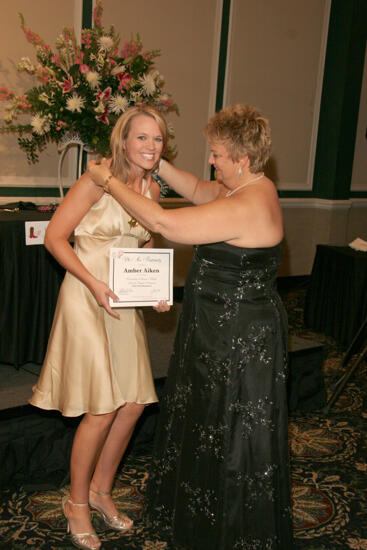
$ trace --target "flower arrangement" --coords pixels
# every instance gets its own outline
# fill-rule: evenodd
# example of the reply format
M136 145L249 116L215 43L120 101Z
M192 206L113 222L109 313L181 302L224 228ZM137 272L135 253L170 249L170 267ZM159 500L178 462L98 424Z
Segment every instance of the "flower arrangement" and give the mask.
M64 28L57 39L55 52L35 33L26 27L24 17L20 13L21 27L27 39L36 49L37 65L33 64L29 57L22 57L17 69L36 76L41 83L27 91L22 95L18 95L6 88L0 88L0 98L9 102L5 119L6 125L0 128L1 132L17 132L19 147L25 151L29 162L38 162L40 153L49 141L61 142L73 134L77 134L82 142L91 150L106 156L109 152L109 140L112 129L119 116L130 106L140 103L146 103L163 112L174 111L178 112L178 108L169 94L163 93L163 77L154 67L154 58L160 55L160 50L144 51L139 35L120 47L120 38L112 25L108 31L102 27L101 19L103 10L101 0L98 0L93 12L93 29L82 29L81 45L77 41L73 28ZM19 114L31 116L30 122L22 124L13 122Z

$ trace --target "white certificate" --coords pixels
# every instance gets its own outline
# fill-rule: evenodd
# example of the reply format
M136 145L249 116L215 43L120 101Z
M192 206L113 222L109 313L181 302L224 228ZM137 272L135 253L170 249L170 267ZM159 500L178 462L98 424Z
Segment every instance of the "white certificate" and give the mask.
M112 248L110 252L110 287L119 298L119 301L114 301L110 298L110 307L151 306L162 300L166 300L168 304L172 305L173 301L173 249L141 248Z

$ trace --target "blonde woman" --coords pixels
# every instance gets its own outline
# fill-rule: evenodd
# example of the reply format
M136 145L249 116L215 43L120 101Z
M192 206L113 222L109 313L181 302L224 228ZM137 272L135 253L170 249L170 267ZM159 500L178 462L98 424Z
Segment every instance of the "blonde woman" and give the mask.
M270 154L270 131L268 121L252 106L235 104L214 115L204 130L211 149L209 161L216 170L217 182L204 181L163 161L158 173L169 185L195 205L176 210L164 210L157 204L135 193L110 171L107 163L90 166L91 175L96 184L103 187L147 227L173 241L197 245L186 283L182 313L176 337L156 439L152 468L146 495L145 513L154 528L175 547L186 550L219 549L289 550L293 549L288 454L286 381L287 371L287 318L276 288L277 267L280 261L283 233L282 215L275 186L262 172Z
M57 409L65 416L74 417L84 415L75 434L70 463L70 495L63 500L63 508L73 544L79 548L94 550L102 546L91 524L90 508L97 509L108 527L121 531L132 528L132 519L117 510L110 494L116 471L132 434L135 425L145 406L157 401L150 365L142 312L132 308L111 309L108 298L117 298L108 286L109 252L111 247L153 247L153 239L148 229L123 210L113 197L94 185L87 171L72 187L50 221L45 238L45 246L67 271L60 291L47 352L41 374L30 403L43 409ZM137 106L131 108L121 116L113 130L111 138L112 158L110 162L111 173L125 181L134 192L154 202L159 199L159 187L152 177L152 172L157 166L166 144L167 134L166 123L159 113L147 106ZM69 238L73 230L75 237L74 249L69 245ZM158 303L156 310L167 311L166 304Z

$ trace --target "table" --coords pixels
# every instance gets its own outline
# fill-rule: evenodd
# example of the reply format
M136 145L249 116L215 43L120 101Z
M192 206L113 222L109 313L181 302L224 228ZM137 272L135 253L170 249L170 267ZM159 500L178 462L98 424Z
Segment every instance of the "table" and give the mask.
M42 364L45 353L60 285L64 275L64 271L42 245L25 246L24 221L49 220L51 213L44 213L33 210L10 213L0 210L0 363L12 364L16 367L29 362Z
M356 251L348 247L324 245L317 245L316 253L312 271L310 285L306 297L304 321L307 327L335 338L343 347L347 347L352 341L355 335L365 319L367 314L367 252Z

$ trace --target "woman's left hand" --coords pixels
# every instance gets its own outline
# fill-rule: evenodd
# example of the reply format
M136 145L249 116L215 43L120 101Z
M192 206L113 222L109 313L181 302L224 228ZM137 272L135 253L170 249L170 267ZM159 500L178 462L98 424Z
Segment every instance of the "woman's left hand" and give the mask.
M167 302L162 300L163 301L158 302L156 306L153 306L153 309L158 312L160 313L169 311L170 309L170 305L167 304Z
M105 158L103 158L100 163L95 160L91 160L87 166L90 176L94 183L98 186L103 187L106 179L111 173L110 170L110 162Z

